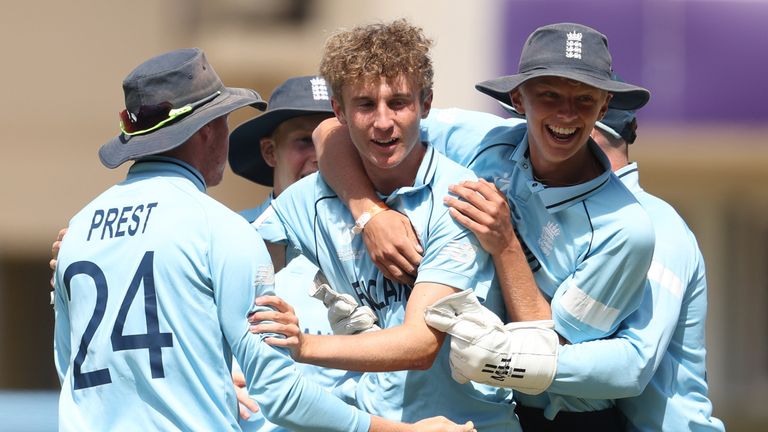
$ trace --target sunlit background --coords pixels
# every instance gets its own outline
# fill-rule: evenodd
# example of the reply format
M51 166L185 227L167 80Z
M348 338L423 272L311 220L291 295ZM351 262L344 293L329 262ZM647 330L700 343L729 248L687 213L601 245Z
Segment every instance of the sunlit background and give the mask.
M536 26L568 20L589 25L607 34L616 71L627 80L652 90L651 103L639 113L638 141L631 147L631 157L640 164L644 188L675 205L696 234L707 261L709 278L708 375L715 413L731 431L766 430L768 414L762 403L768 396L768 190L763 186L768 180L768 44L764 29L768 18L768 2L755 0L391 0L384 2L345 0L136 0L129 2L106 1L12 2L3 5L0 21L2 93L0 99L0 185L0 403L0 431L48 431L56 429L56 378L52 352L53 312L48 304L50 243L72 215L101 191L123 178L128 166L109 171L100 164L95 151L119 130L117 113L123 108L121 81L140 61L178 47L200 46L227 85L254 88L266 99L274 86L290 76L316 73L323 42L335 28L405 17L423 28L435 41L433 58L436 70L435 107L457 106L501 113L494 101L472 89L476 82L515 71L522 42ZM210 193L235 210L255 206L268 191L228 172L222 185ZM256 113L243 109L229 117L233 127Z

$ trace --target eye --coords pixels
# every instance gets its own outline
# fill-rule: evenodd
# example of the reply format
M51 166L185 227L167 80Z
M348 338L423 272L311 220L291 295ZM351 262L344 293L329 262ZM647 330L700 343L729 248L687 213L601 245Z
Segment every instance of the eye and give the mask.
M369 100L361 100L361 101L357 103L357 107L361 109L372 109L374 106L373 102Z
M541 97L547 99L557 99L559 96L556 92L547 90L543 91L540 94Z
M581 95L576 99L581 103L591 103L595 102L595 100L594 96L590 95Z
M404 108L407 104L407 101L406 101L402 99L396 99L389 102L390 109L397 110Z

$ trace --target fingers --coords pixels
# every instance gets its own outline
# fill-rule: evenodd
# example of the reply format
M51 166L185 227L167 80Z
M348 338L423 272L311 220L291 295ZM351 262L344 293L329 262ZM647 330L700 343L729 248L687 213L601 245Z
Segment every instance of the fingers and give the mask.
M382 272L386 278L410 285L414 283L423 250L416 234L407 217L397 211L386 211L380 213L374 218L370 220L363 231L363 238L371 258L374 263Z
M231 376L232 374L232 378L233 384L237 387L243 387L246 385L245 378L244 374L240 371L237 370L233 370Z
M245 390L246 383L244 375L241 371L233 370L232 373L232 378L235 391L239 404L240 417L245 420L249 419L252 412L257 412L259 409L258 405L248 394L246 388Z
M449 187L449 191L457 195L460 199L450 196L444 197L444 203L480 225L491 225L496 221L502 219L509 219L509 211L506 201L497 196L492 199L488 199L474 188L467 187L465 182L459 185L453 185ZM487 192L493 195L493 192Z
M64 228L59 231L57 235L57 239L52 243L51 251L51 255L52 259L51 262L52 270L55 269L55 261L57 258L60 249L61 243L67 231L67 228Z
M259 407L257 403L252 399L250 397L245 388L236 386L235 391L239 404L239 414L242 419L247 420L251 417L251 413L259 412Z
M286 302L281 298L277 296L261 296L256 298L255 305L272 307L278 311L284 313L294 314L294 310L292 306Z
M298 326L299 321L297 316L292 313L286 313L269 310L265 311L259 311L248 316L248 321L253 325L272 322L277 324L289 326L291 325Z
M271 346L286 348L290 350L293 355L294 351L298 348L300 343L299 339L295 337L281 338L268 337L264 338L264 342Z
M249 327L249 331L256 334L267 333L284 335L287 338L294 337L298 337L299 333L301 332L297 324L293 324L285 325L287 324L268 322L259 322L257 323L252 323Z

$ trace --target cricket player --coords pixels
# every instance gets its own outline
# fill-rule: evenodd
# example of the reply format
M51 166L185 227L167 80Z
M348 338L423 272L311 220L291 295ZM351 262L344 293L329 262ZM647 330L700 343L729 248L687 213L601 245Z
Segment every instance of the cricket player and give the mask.
M707 304L707 286L704 260L694 235L677 212L667 203L643 190L639 183L638 164L629 162L628 146L636 140L637 121L634 112L610 109L592 132L593 139L608 156L615 173L637 198L654 222L656 238L653 260L649 270L645 294L640 308L622 322L617 333L611 339L561 346L557 376L548 390L553 393L595 398L613 398L627 420L627 429L633 431L725 431L723 423L712 415L712 404L708 397L706 374L705 328Z
M478 89L526 114L526 121L460 110L434 110L422 124L422 139L490 181L466 182L451 187L452 196L445 199L457 221L474 232L485 249L492 255L502 287L508 319L515 321L553 318L558 332L565 342L575 343L609 337L618 329L621 322L639 307L653 251L654 235L649 217L625 186L612 174L609 161L590 137L590 131L610 106L628 109L640 108L650 99L648 90L611 80L611 59L605 36L593 29L578 24L562 23L539 28L530 35L521 54L520 73L477 84ZM548 393L535 396L516 391L517 408L523 428L550 427L619 428L622 421L611 400L565 397ZM339 172L328 169L328 181L348 202L353 214L359 214L376 198L356 168ZM342 166L356 166L349 144L318 142L321 166L325 157ZM384 230L367 232L371 227L402 226L390 222L396 215L389 211L367 226L363 234L379 240L366 242L371 247L394 249L381 235ZM488 379L478 371L474 379L484 383ZM464 356L456 355L453 366L460 365ZM451 329L433 320L439 330ZM562 415L551 425L558 412L573 413ZM385 256L377 250L370 254Z
M59 253L55 276L55 362L62 385L59 410L60 430L238 430L237 402L229 374L232 355L243 367L251 394L256 395L265 417L292 430L439 430L454 428L446 419L432 419L419 425L397 424L356 410L304 379L288 355L248 332L247 316L259 308L252 305L256 296L272 292L273 270L264 243L245 220L205 194L206 189L221 182L228 151L227 115L233 110L249 105L264 110L265 104L254 90L225 87L200 49L180 49L151 58L134 69L123 82L126 108L121 114L121 133L99 149L102 164L112 169L129 160L136 160L125 180L102 193L73 217Z
M414 286L388 280L373 264L359 235L367 220L354 218L320 175L310 175L286 189L254 224L268 241L289 241L322 270L338 291L351 294L363 305L369 306L377 315L382 330L349 336L327 336L298 333L295 346L289 339L267 338L268 343L291 347L297 361L350 370L380 372L365 374L358 385L355 399L360 407L388 418L405 420L426 415L441 415L461 423L471 418L480 431L516 431L521 430L513 411L511 390L468 382L461 384L452 379L444 333L428 328L423 318L425 308L438 300L477 303L478 297L491 312L503 315L503 302L494 278L492 262L471 233L452 220L442 200L450 183L477 179L471 171L452 162L419 139L419 121L429 113L432 97L432 65L428 54L431 43L419 29L402 20L364 26L337 33L328 40L321 63L321 74L333 88L332 104L337 118L347 127L366 174L377 192L377 203L369 210L374 216L384 205L409 216L422 245L424 254ZM521 355L521 362L554 354L558 337L549 327L521 329L520 343L543 345L542 354L534 356ZM257 324L255 331L280 330L273 324ZM254 314L253 319L273 319L272 312ZM501 320L489 311L489 320ZM551 368L540 373L550 376Z

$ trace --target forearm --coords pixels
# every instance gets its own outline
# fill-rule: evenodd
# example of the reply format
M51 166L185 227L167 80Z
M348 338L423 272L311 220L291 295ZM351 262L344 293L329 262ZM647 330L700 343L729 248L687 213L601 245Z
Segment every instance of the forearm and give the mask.
M431 366L441 346L445 335L430 329L425 336L419 331L415 331L405 324L380 331L351 335L304 335L299 361L320 366L353 371L374 372L427 369Z
M508 317L511 322L542 320L550 320L552 316L550 306L538 287L529 266L524 252L519 242L516 238L507 248L492 256L502 292Z
M381 201L378 197L362 166L359 156L349 136L348 128L340 123L335 117L324 121L315 129L313 135L318 161L318 165L323 178L350 210L353 216L357 218Z
M634 345L628 340L618 337L613 339L599 340L564 346L560 347L557 372L555 378L548 391L558 394L598 399L613 399L637 396L642 392L652 377L654 370L651 359L644 355L642 348Z

